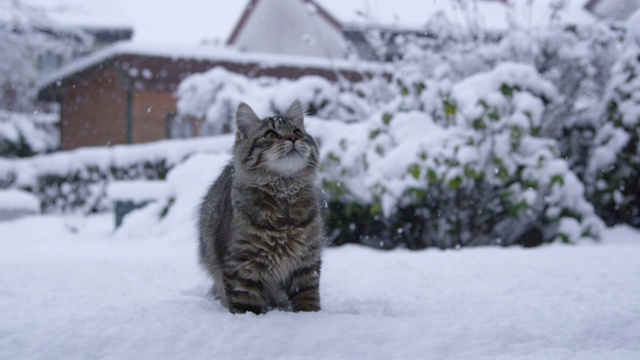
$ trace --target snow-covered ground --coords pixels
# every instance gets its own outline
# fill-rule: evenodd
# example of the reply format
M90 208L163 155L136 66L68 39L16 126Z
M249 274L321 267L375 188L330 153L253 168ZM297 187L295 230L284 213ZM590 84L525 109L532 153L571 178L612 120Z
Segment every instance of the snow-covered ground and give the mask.
M172 235L151 239L136 239L113 233L111 215L88 217L33 216L0 224L0 359L208 359L247 358L251 359L300 358L350 359L354 358L581 359L640 359L640 232L623 227L607 230L601 245L583 242L574 246L555 244L533 249L488 247L445 251L436 250L383 252L358 246L325 249L321 288L323 311L316 313L271 312L265 315L233 315L206 294L210 284L197 265L195 239Z

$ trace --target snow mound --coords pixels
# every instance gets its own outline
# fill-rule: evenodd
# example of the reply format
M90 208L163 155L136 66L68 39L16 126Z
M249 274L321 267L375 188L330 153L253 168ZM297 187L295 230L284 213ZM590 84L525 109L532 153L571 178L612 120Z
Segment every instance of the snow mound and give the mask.
M168 185L163 181L139 180L132 181L116 181L108 185L107 191L107 195L111 200L118 201L125 201L142 202L150 200L154 200L168 197L169 191Z
M26 211L34 213L40 213L40 202L38 198L34 195L28 192L20 190L14 189L12 190L0 190L0 211L7 210L19 210Z

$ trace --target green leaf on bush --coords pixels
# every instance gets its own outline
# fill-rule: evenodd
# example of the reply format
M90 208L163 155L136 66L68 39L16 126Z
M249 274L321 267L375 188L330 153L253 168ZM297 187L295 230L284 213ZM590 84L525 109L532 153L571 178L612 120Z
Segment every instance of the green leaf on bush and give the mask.
M503 84L500 89L501 93L510 98L513 97L514 93L514 88L511 87L505 84Z
M474 120L472 124L473 128L476 130L483 130L487 129L487 126L485 122L482 118L477 118L479 119Z
M508 200L513 196L513 192L511 191L507 191L503 193L502 193L499 195L502 200Z
M421 173L419 165L413 164L409 166L407 170L409 174L413 176L414 179L418 180L420 177L420 173Z
M418 188L411 188L407 190L408 195L411 197L415 204L418 204L422 202L422 201L426 196L426 190Z
M377 201L370 206L369 211L370 215L373 216L375 215L382 214L382 207Z
M458 176L456 176L456 177L450 180L448 185L451 190L454 191L456 190L462 185L463 181L462 177Z
M493 121L499 121L500 119L500 115L495 111L492 112L488 114L488 118Z
M405 96L409 95L410 91L409 90L403 83L400 79L397 79L397 85L398 85L400 89L401 95Z
M529 208L530 207L525 201L521 201L508 207L508 215L513 217L517 217L517 216L520 212L525 210Z
M345 193L344 189L343 189L339 183L331 182L333 181L324 180L323 183L323 188L334 194L335 196L340 197L344 195Z
M539 186L538 182L534 180L524 180L522 183L523 188L528 189L535 189L537 190Z
M427 172L427 178L429 182L430 183L432 184L437 182L438 181L438 177L435 171L435 170L430 168Z
M566 234L562 233L558 233L557 236L561 241L562 243L569 244L570 242L569 236Z
M464 169L465 176L468 178L476 180L482 178L481 173L478 172L474 169L468 166Z
M416 91L418 95L420 95L422 91L426 89L426 85L424 83L420 82L420 83L415 84Z
M446 100L443 101L444 110L446 117L452 117L456 115L457 109L456 105Z
M389 113L384 113L382 117L382 120L385 125L389 125L389 124L393 117L393 115Z
M331 162L336 164L340 164L340 158L336 156L333 152L329 152L327 155L327 157Z
M371 131L369 135L369 139L373 140L374 139L378 136L380 135L381 131L380 129L375 129Z
M553 176L552 176L550 185L552 186L556 183L560 184L561 186L564 185L564 180L562 175L561 174L557 174Z

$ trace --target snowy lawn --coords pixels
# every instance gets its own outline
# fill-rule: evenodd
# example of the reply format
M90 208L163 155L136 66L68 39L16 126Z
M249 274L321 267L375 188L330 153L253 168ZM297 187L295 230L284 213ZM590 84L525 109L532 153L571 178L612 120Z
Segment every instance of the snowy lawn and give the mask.
M298 358L357 359L366 358L569 359L640 359L640 233L624 227L606 231L603 244L552 245L534 249L488 247L446 251L432 250L413 252L402 250L383 252L357 246L325 249L321 287L323 311L316 313L271 312L265 315L233 315L208 296L209 281L197 266L195 239L172 235L152 240L131 239L111 234L112 218L104 216L85 218L41 216L0 223L0 359L149 359Z

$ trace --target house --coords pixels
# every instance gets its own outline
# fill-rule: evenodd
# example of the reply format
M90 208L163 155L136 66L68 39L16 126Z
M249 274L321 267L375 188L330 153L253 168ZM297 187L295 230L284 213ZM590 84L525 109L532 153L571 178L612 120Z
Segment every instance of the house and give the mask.
M341 24L321 6L312 0L250 0L227 42L228 46L236 48L241 51L264 53L272 53L333 58L346 58L348 54L348 47L347 42L343 36Z
M612 18L618 20L624 20L626 19L637 10L640 9L640 0L591 0L586 3L585 8L600 18Z
M217 66L252 77L266 76L292 79L307 75L318 75L334 81L339 78L354 81L362 80L363 65L347 59L346 43L341 34L340 24L318 5L309 0L251 0L232 33L226 47L196 46L147 46L131 42L123 42L112 45L71 63L43 78L39 86L38 100L60 103L60 119L61 149L67 150L85 146L105 146L146 142L169 138L199 136L200 121L196 119L177 119L175 91L182 80L192 74L206 71ZM283 17L286 21L273 20L266 24L260 20L266 15ZM275 15L271 6L282 12ZM279 23L287 23L287 28L280 27ZM297 34L288 38L286 34Z
M363 78L362 67L347 60L331 60L317 57L246 53L223 47L205 47L147 46L131 42L124 42L110 46L66 66L44 79L39 87L38 99L60 104L60 118L61 148L65 150L86 146L104 146L147 142L176 137L199 136L199 123L197 119L177 119L174 92L185 77L219 66L230 71L256 77L298 78L307 75L321 76L333 81L342 78L352 81L359 81Z

